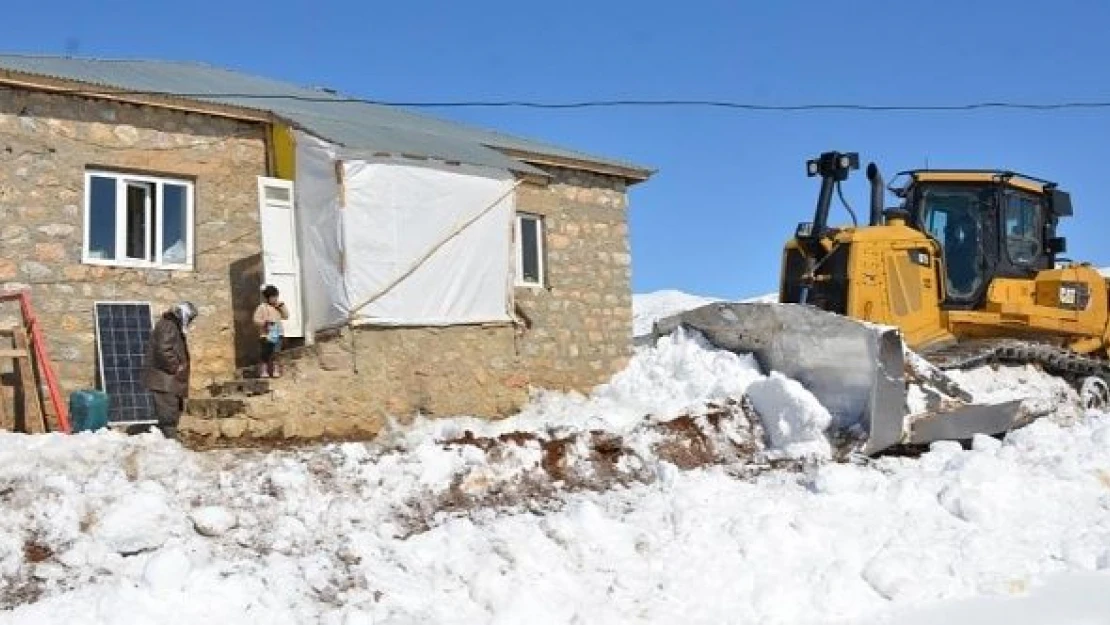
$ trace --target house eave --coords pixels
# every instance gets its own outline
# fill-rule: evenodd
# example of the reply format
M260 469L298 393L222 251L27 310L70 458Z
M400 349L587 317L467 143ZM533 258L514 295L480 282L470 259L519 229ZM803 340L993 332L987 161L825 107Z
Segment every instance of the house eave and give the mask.
M153 107L270 125L278 124L300 128L310 134L316 134L296 122L271 111L209 101L194 98L142 92L114 87L89 81L83 81L9 69L0 69L0 85L45 93L111 101L135 105ZM589 159L582 159L514 148L485 144L489 148L527 165L560 167L620 178L630 185L648 180L655 172L651 169ZM537 181L541 178L536 171L527 176Z
M0 69L0 85L54 94L105 100L144 106L149 106L244 121L272 124L279 120L271 112L229 105L205 102L198 100L160 95L146 94L84 82L4 69Z
M582 159L576 159L496 146L488 146L501 152L510 157L515 158L527 163L540 166L544 165L572 169L621 178L629 184L635 184L646 181L654 174L656 170L634 167L628 167L610 163L604 163Z

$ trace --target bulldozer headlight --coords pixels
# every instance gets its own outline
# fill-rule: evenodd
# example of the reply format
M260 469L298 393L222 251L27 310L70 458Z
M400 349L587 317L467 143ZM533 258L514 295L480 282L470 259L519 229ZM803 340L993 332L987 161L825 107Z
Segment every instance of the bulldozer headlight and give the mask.
M1090 292L1088 287L1085 283L1077 282L1065 282L1059 287L1058 296L1058 304L1060 308L1071 310L1086 310L1090 302Z
M913 250L909 250L909 259L915 264L926 267L930 266L930 256L928 252L920 249L915 249Z
M1074 305L1077 299L1077 292L1076 288L1067 286L1060 287L1059 298L1060 303L1066 305Z
M809 160L807 163L807 175L810 177L817 176L819 168L817 161L813 160Z

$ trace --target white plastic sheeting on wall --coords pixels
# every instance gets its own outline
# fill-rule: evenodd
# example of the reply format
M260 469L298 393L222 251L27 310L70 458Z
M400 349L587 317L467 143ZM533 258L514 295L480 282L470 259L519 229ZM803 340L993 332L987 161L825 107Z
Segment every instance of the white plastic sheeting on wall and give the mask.
M342 216L339 206L339 187L334 164L336 152L330 144L302 132L295 132L296 148L296 220L301 252L300 262L307 321L307 327L315 330L340 325L346 321L349 301L342 271L343 257L343 235Z
M311 327L318 329L351 321L387 325L439 325L512 321L512 227L515 210L514 179L508 171L462 166L442 166L385 159L357 158L313 137L297 133L297 204L304 254L302 261Z
M513 181L508 173L460 171L378 162L354 161L344 163L347 207L344 212L344 237L347 253L346 280L355 320L387 324L442 324L509 321L512 218L514 213Z

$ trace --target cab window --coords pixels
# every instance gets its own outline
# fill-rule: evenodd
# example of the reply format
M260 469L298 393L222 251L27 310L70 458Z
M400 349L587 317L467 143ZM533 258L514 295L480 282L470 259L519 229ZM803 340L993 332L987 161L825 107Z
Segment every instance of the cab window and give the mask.
M1042 239L1044 213L1043 204L1040 199L1028 194L1008 191L1005 196L1005 204L1004 221L1006 250L1011 263L1021 266L1030 266L1036 264L1043 252Z
M943 249L946 272L947 297L955 301L964 301L973 298L985 282L983 245L984 193L983 189L934 186L928 186L922 189L918 220Z

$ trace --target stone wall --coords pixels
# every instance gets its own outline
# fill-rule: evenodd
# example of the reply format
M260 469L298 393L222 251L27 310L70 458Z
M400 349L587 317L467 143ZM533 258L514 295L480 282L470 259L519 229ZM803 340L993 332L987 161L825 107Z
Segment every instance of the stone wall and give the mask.
M235 368L253 361L257 341L248 319L257 302L261 271L256 176L266 174L266 134L262 126L208 116L71 97L0 89L0 288L29 286L65 393L95 385L94 301L149 300L158 312L182 298L195 302L202 312L192 337L195 388L233 377ZM518 312L525 326L502 325L404 329L357 329L353 338L357 358L350 357L351 336L331 345L329 369L358 367L357 375L323 376L298 388L296 410L311 419L326 412L328 418L413 414L503 416L520 409L531 387L587 391L624 367L630 354L632 322L626 191L622 180L553 167L551 184L526 183L518 189L517 210L544 216L545 285L516 289ZM194 179L196 194L195 267L193 271L140 270L82 264L85 169L89 166Z
M631 280L631 261L628 232L626 188L622 180L588 173L548 168L557 178L549 186L523 185L518 196L518 211L544 215L547 274L545 288L516 288L516 299L521 312L533 322L522 343L522 362L533 384L549 388L586 390L606 381L627 364L631 351L632 323Z
M196 363L193 381L196 387L232 375L237 359L244 361L255 342L248 319L258 300L260 264L256 176L266 174L267 158L263 126L196 114L0 87L0 289L31 286L33 304L43 324L49 350L66 393L79 388L92 388L96 376L93 301L132 300L149 301L157 314L176 301L191 299L201 310L192 345ZM192 179L195 185L194 271L140 270L82 264L85 172L87 166Z
M330 405L329 412L403 416L418 413L433 416L464 414L487 417L506 416L518 410L528 397L529 387L587 392L626 366L631 350L632 325L630 267L625 190L623 181L569 170L550 169L555 178L550 185L524 184L518 189L517 211L544 216L546 259L546 283L542 288L516 287L517 308L527 326L498 325L439 328L359 328L352 339L357 357L350 359L351 336L330 347L336 367L358 366L357 382L348 385L330 378L329 389L310 401L311 405ZM302 384L302 393L317 394L317 390ZM338 390L339 398L326 397Z

